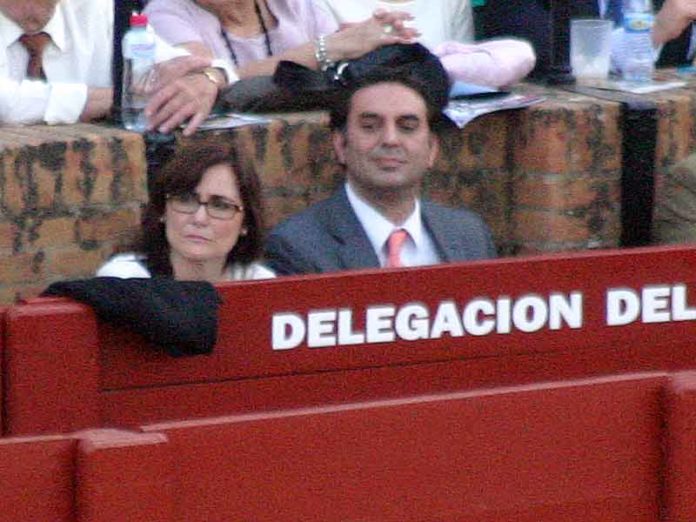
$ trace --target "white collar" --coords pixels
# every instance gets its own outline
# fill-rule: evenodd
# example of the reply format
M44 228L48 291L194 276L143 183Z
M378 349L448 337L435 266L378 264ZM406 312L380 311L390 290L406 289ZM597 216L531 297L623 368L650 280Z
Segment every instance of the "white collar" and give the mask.
M49 21L41 30L46 33L51 37L52 43L58 47L61 51L65 51L67 47L65 28L65 21L60 2L56 7L53 15ZM24 30L13 20L0 12L0 31L4 36L4 44L6 48L12 45L24 34Z
M405 229L408 233L411 240L419 250L424 245L424 234L419 199L415 200L414 210L401 226L396 226L375 209L355 192L349 182L345 183L345 189L350 204L365 232L378 257L382 257L387 239L394 229Z

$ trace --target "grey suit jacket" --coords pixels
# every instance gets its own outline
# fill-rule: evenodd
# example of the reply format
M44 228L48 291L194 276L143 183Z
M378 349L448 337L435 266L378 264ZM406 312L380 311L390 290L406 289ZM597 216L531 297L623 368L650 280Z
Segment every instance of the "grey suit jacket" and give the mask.
M380 268L379 260L362 226L349 203L345 190L341 188L331 197L309 207L304 211L292 216L275 227L269 235L266 246L266 264L278 274L292 274L319 273L362 268ZM452 209L427 201L421 201L421 207L424 224L432 236L440 257L446 262L483 259L495 257L496 253L488 227L478 215L465 209Z

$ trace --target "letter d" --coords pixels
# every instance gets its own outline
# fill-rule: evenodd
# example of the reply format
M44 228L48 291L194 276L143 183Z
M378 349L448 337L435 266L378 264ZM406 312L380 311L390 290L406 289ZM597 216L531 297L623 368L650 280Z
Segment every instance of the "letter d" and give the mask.
M306 332L306 326L302 318L298 315L294 313L283 313L273 315L272 320L272 350L284 350L296 348L303 342Z
M606 306L606 324L609 326L617 326L629 324L638 318L640 311L640 298L634 290L628 289L611 289L607 291Z

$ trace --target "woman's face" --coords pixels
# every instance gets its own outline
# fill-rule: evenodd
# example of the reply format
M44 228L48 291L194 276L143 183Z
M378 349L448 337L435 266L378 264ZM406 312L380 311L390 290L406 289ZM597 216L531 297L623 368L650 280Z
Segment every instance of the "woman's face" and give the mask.
M244 213L232 209L236 205L239 209L242 204L237 178L230 166L226 164L218 164L207 169L195 189L193 195L178 197L178 201L187 200L189 207L188 212L195 209L192 213L181 212L181 205L174 199L168 199L164 215L166 235L170 248L170 257L173 266L180 262L209 263L220 264L221 270L225 265L227 256L236 244L243 227ZM227 209L225 219L210 216L209 209L211 205L216 208L212 212L218 215L220 208ZM198 205L196 201L210 205Z

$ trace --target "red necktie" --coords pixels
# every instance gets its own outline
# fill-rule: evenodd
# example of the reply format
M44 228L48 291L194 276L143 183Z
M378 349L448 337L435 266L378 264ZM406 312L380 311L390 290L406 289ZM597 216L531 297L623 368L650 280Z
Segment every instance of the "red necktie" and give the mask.
M29 54L29 61L27 67L27 78L32 79L38 79L45 80L46 78L43 68L42 58L46 46L51 40L50 36L44 32L33 34L24 34L19 39L20 43L26 48Z
M401 253L403 245L408 236L408 232L404 229L395 229L390 235L387 241L387 258L386 267L402 267Z

